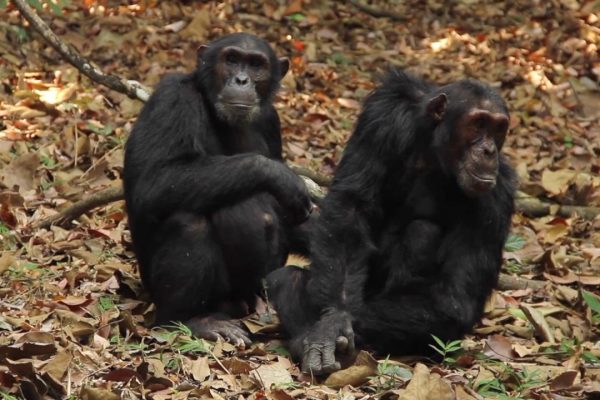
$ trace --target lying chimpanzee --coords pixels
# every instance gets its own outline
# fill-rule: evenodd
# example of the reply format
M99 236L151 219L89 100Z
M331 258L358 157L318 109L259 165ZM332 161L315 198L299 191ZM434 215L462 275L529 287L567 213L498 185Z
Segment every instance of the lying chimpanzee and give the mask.
M157 308L157 324L183 320L197 336L212 339L222 336L240 345L250 343L247 333L231 318L240 317L251 307L265 274L284 264L291 243L305 244L306 240L294 237L294 226L306 220L312 208L308 192L302 180L283 163L279 118L272 104L274 94L289 65L287 59L277 59L270 45L255 36L241 33L224 36L199 50L198 68L190 74L175 74L163 79L142 111L126 145L124 181L130 228L143 282Z
M480 319L485 301L496 283L502 259L502 249L509 230L513 210L514 174L500 153L510 123L506 104L495 91L478 81L466 80L436 88L400 70L392 70L366 101L354 132L348 143L311 239L311 271L288 267L277 270L268 276L269 295L292 339L290 345L293 354L302 360L302 369L319 375L340 369L339 358L354 350L355 340L383 353L417 353L425 351L433 334L444 340L460 338Z

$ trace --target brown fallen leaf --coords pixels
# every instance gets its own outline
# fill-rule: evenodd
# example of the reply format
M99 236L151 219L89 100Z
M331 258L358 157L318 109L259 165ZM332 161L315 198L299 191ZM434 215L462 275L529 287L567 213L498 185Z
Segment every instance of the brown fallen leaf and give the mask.
M0 170L0 178L8 188L19 187L19 194L34 189L37 185L37 179L35 175L37 168L40 164L40 160L37 153L26 153L12 161L4 170Z
M210 11L208 7L205 7L197 11L196 11L192 20L186 27L178 33L184 38L190 38L195 40L202 41L206 40L210 25L211 22Z
M567 371L562 373L554 379L550 384L550 389L554 391L570 389L574 384L578 376L578 371L573 370Z
M250 372L250 376L255 379L258 383L266 389L270 389L274 385L288 384L293 382L292 376L288 370L278 363L273 363L275 364L263 365L256 369Z
M491 335L486 341L484 350L484 354L494 359L506 360L510 360L514 357L514 353L511 342L505 337L501 335Z
M405 389L399 397L398 400L454 400L454 393L450 384L442 379L440 375L434 373L430 373L429 369L424 365L419 363L415 367L413 377Z
M1 253L0 260L0 275L4 273L9 267L13 266L15 261L14 252L10 251L4 251Z
M81 388L80 394L81 400L120 400L120 396L110 391L102 389L94 388L87 386Z
M65 349L61 349L42 369L43 371L48 373L54 378L60 382L68 369L73 358L71 352Z
M335 388L340 388L349 385L354 387L358 387L368 381L370 377L376 374L377 370L369 366L363 365L353 365L348 368L334 372L328 377L324 383L327 386Z
M542 174L541 183L543 188L548 192L554 195L558 195L565 192L568 188L570 182L574 177L577 173L575 171L563 169L555 171L551 171L547 169L545 169Z
M199 382L203 382L205 380L209 377L211 373L209 365L209 361L208 357L199 357L198 359L189 361L190 365L188 367L194 379Z

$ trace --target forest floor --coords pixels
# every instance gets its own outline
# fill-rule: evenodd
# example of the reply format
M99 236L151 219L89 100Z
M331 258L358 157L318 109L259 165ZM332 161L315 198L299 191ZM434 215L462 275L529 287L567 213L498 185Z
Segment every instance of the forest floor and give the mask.
M495 291L487 304L485 317L461 343L433 344L444 354L443 361L361 353L355 365L322 381L302 374L287 354L279 330L256 314L244 322L256 340L244 351L222 342L212 343L192 338L183 327L149 329L153 309L141 287L122 200L93 210L67 226L37 229L32 226L67 205L105 187L119 186L123 163L123 145L143 104L89 80L59 56L21 18L12 5L0 5L0 365L0 398L139 399L237 398L426 399L563 399L600 398L600 218L592 216L600 203L600 4L596 1L555 0L543 1L373 1L372 6L389 11L386 16L374 16L351 1L185 2L148 1L132 4L73 0L59 13L49 9L37 11L58 35L105 71L152 86L167 72L193 70L198 46L225 33L244 31L259 34L293 62L275 102L282 121L285 157L290 161L327 175L332 175L366 94L374 87L378 74L397 64L440 84L472 76L500 89L511 108L511 131L504 151L518 172L521 192L553 204L548 215L532 217L517 213L505 253L503 272L539 283ZM590 207L591 217L554 215L560 204Z

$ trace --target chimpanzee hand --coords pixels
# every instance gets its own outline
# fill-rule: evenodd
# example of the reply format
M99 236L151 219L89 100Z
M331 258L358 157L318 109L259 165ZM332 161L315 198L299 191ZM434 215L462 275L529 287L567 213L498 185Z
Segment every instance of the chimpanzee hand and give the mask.
M244 348L252 343L247 333L242 327L239 321L235 320L221 319L212 316L193 318L185 323L187 325L195 336L209 340L215 341L219 339L223 339L229 342L235 346Z
M285 165L281 165L281 177L279 180L279 184L275 183L277 187L274 194L284 209L284 215L291 223L296 224L302 223L308 219L313 209L313 204L311 201L308 189L302 178L301 178Z
M302 364L302 371L305 373L310 373L314 375L322 375L331 373L341 368L340 362L336 359L336 355L341 356L353 355L355 350L354 335L351 319L348 313L336 310L331 310L321 317L304 339L304 346Z

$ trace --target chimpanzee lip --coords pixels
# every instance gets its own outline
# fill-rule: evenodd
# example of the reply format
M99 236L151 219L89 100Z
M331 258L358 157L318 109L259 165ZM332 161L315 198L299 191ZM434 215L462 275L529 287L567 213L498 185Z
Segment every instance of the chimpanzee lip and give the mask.
M254 103L234 102L227 102L226 104L230 106L241 108L251 108L256 104Z
M494 175L487 175L481 176L472 172L470 172L470 175L477 180L483 182L487 183L491 183L495 182L496 178Z

